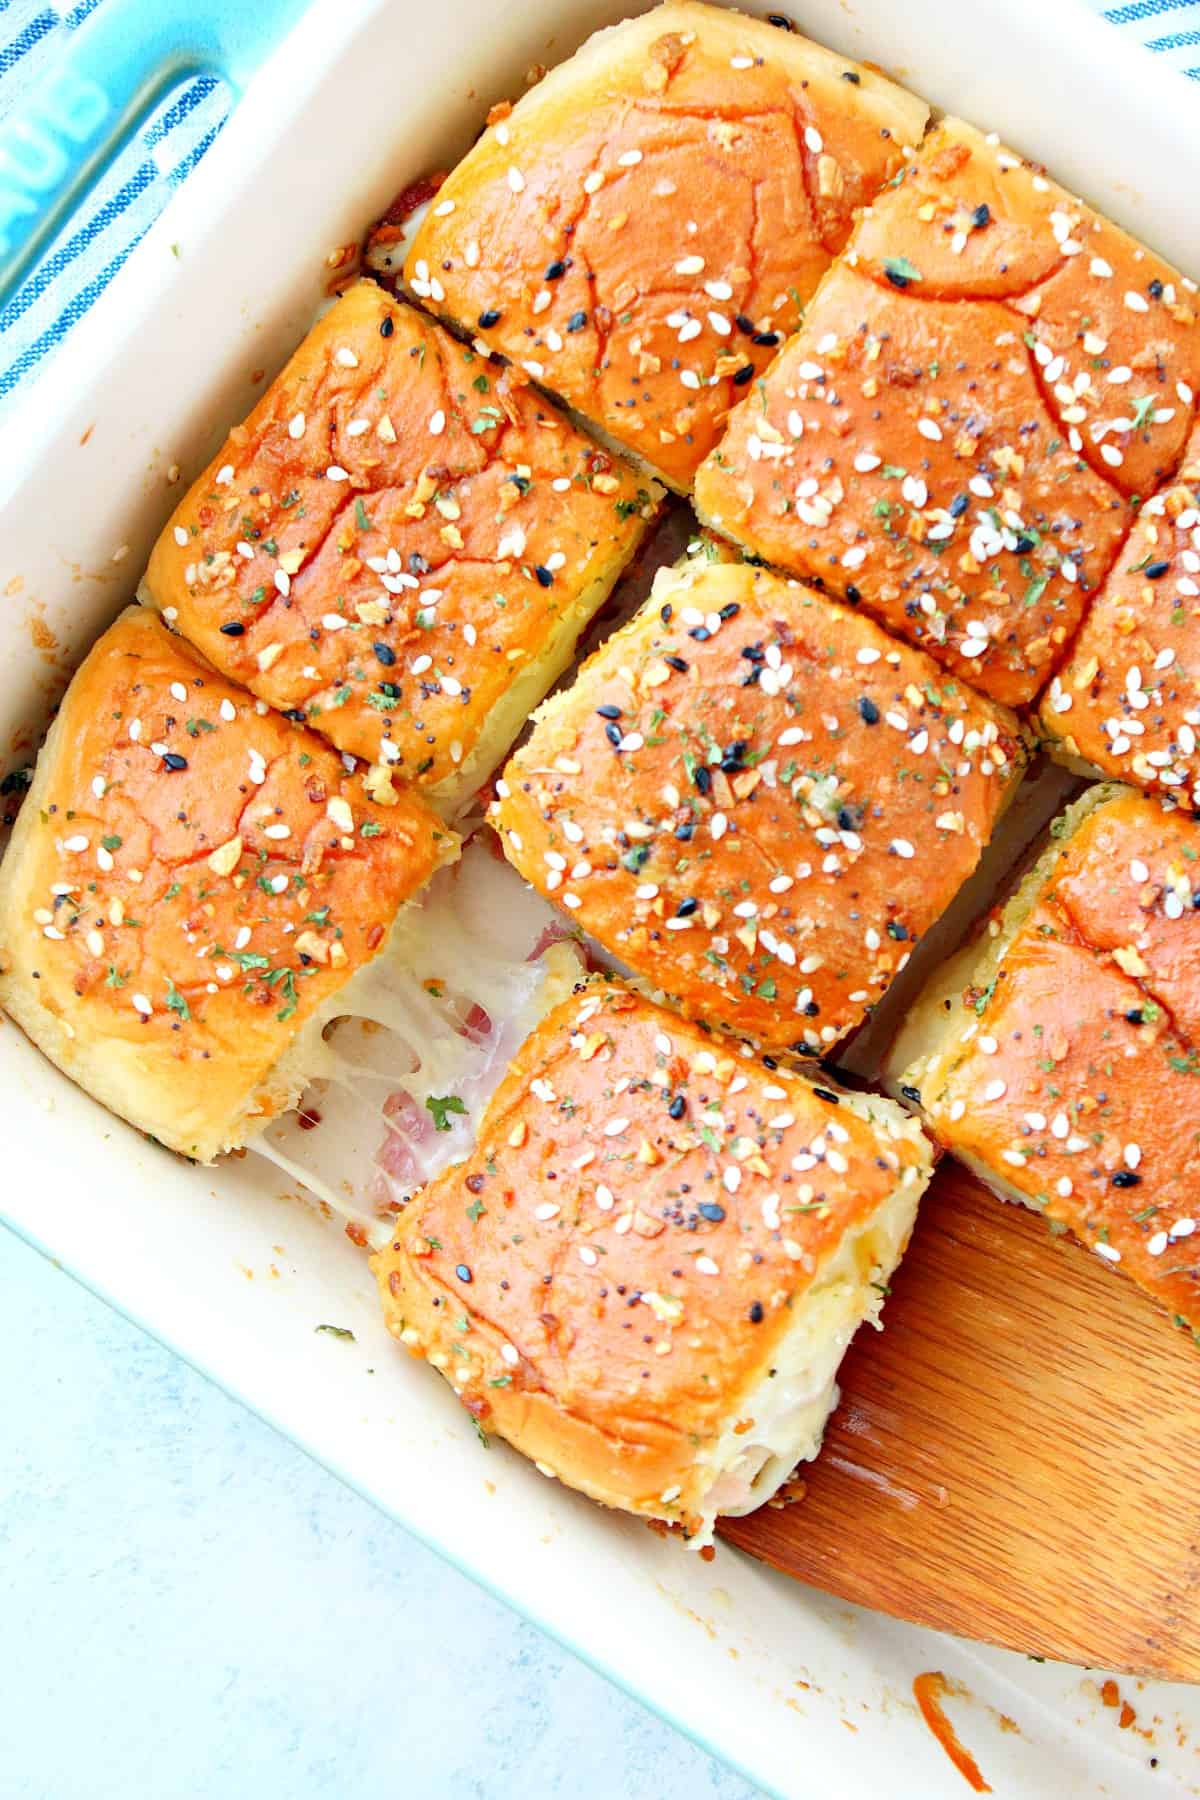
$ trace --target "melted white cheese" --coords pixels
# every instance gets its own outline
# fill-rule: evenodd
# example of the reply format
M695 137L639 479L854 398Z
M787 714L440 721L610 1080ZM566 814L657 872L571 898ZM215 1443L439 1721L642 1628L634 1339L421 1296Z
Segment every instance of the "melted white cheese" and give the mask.
M797 1307L794 1323L778 1346L770 1370L742 1400L730 1418L712 1459L713 1477L703 1502L704 1529L694 1541L699 1546L711 1540L711 1525L718 1515L739 1515L754 1511L770 1499L799 1463L814 1459L820 1450L826 1421L838 1403L837 1370L857 1328L865 1321L878 1328L886 1283L901 1258L913 1225L925 1177L911 1168L893 1193L859 1231L847 1234ZM754 1422L749 1430L735 1431L748 1418Z
M357 972L308 1028L299 1052L307 1085L299 1108L277 1119L249 1145L366 1235L373 1246L387 1240L390 1216L417 1188L469 1154L483 1110L523 1041L584 973L575 941L563 941L558 918L482 840L469 845L460 863L437 874L421 897L400 910L383 953Z

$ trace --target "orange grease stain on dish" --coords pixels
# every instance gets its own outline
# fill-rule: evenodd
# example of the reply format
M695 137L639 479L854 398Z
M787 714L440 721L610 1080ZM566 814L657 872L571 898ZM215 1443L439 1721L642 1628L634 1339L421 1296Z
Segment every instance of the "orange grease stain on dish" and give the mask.
M952 1690L944 1674L938 1671L920 1673L913 1681L913 1693L924 1721L946 1754L973 1790L979 1793L994 1791L984 1778L976 1762L960 1741L941 1705L942 1699Z

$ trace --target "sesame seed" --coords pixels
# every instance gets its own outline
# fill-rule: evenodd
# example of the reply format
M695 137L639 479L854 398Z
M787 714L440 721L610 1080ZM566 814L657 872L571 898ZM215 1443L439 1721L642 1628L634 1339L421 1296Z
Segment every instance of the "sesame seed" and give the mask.
M983 1101L993 1102L1003 1098L1007 1091L1007 1085L1003 1080L997 1079L987 1083L982 1092Z

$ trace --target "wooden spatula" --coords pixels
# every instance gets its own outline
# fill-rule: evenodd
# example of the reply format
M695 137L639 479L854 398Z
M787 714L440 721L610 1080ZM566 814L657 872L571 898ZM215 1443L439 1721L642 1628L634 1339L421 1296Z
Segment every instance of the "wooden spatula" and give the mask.
M725 1538L791 1575L850 1600L926 1625L1045 1657L1190 1681L1200 1680L1200 1350L1131 1285L1024 1209L999 1203L954 1164L945 1162L923 1202L916 1233L886 1305L884 1333L860 1332L840 1376L843 1397L819 1460L802 1472L807 1492L796 1503L725 1524Z

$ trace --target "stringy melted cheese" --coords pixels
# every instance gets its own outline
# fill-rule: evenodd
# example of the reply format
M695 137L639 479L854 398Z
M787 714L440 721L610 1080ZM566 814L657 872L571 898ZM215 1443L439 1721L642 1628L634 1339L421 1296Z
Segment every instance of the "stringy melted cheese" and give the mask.
M350 1224L356 1237L376 1247L387 1240L393 1214L419 1187L470 1153L482 1112L520 1046L548 1011L568 995L584 969L576 942L564 938L556 915L481 843L473 843L459 864L438 873L420 898L400 909L383 952L357 972L306 1030L294 1053L307 1085L299 1107L276 1120L247 1146L277 1166Z

